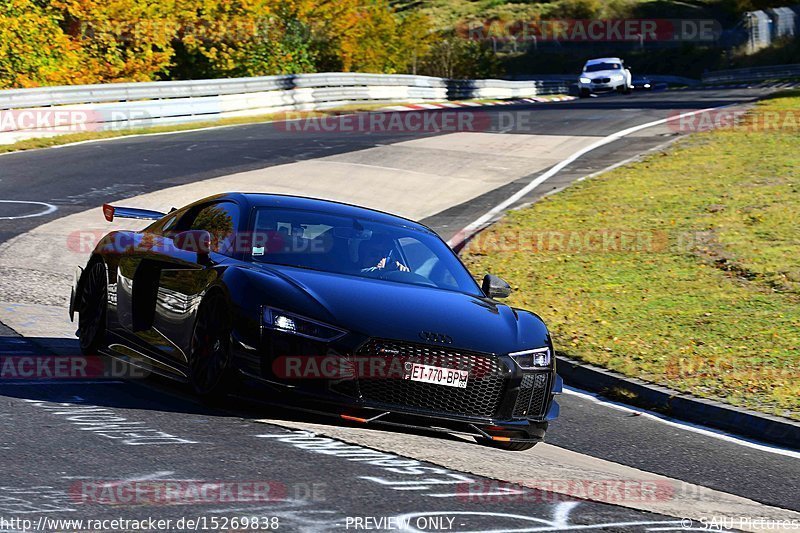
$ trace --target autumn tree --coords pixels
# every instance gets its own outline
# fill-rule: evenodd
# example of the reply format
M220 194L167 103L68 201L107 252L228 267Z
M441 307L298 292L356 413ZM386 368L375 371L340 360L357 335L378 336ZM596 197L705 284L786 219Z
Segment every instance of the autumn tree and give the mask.
M401 15L394 12L385 0L339 0L335 1L317 0L300 0L298 12L311 28L314 47L317 53L319 69L327 71L351 71L385 73L407 72L415 57L424 55L430 45L430 24L425 16L418 14Z
M487 43L461 37L451 32L441 34L420 66L420 73L431 76L462 79L467 78L491 78L499 76L502 70L498 58Z
M61 11L65 30L75 44L79 45L84 61L80 70L97 81L148 81L167 75L172 55L171 45L174 33L180 22L180 13L174 0L51 0L51 7Z
M327 71L394 73L415 72L428 56L436 38L426 17L415 11L395 12L385 0L0 0L0 87L24 87L40 85L235 77Z
M178 36L174 45L176 51L174 73L180 78L226 77L313 72L315 68L315 55L310 45L310 31L301 19L292 3L279 0L246 0L234 4L220 0L205 0L198 4L193 17L184 21L185 32Z
M79 83L86 80L79 73L81 69L81 59L78 46L71 42L62 30L59 24L61 20L57 12L49 10L30 0L0 0L0 88L30 87L44 85Z

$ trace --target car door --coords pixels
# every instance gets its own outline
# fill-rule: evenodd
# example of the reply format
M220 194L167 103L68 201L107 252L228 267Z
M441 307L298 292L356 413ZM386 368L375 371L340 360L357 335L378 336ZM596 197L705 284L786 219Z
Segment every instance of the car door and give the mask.
M113 327L123 333L131 333L140 328L137 315L134 311L134 280L140 265L143 261L150 262L162 251L166 251L165 238L172 235L176 229L178 221L186 212L182 210L172 212L141 232L132 234L132 240L128 242L117 258L115 296L116 303L115 310L116 321ZM140 273L140 279L144 272L144 268Z
M161 356L175 363L184 364L188 361L188 351L196 312L206 288L216 280L218 273L217 266L229 260L234 251L235 238L239 228L240 216L238 203L224 200L194 206L181 215L174 227L160 236L163 246L133 258L127 272L133 268L130 329L138 338ZM206 230L212 235L211 250L207 257L200 261L198 253L177 249L173 239L176 234L187 230Z

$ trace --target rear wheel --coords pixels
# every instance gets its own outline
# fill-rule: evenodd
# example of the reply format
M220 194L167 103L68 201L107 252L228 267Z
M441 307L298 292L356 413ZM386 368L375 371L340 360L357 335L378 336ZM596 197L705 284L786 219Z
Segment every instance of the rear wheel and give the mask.
M533 448L538 442L506 442L487 439L476 439L479 444L489 447L510 451L524 451Z
M106 270L105 266L102 262L98 261L90 265L84 273L84 278L81 289L77 311L79 316L78 325L78 333L81 352L85 355L96 355L97 351L103 344L105 340L106 324L106 310L108 296Z
M198 313L193 333L189 362L189 380L196 394L205 400L213 401L222 399L230 389L232 382L232 361L230 345L232 322L230 312L225 298L220 292L213 292L202 301Z

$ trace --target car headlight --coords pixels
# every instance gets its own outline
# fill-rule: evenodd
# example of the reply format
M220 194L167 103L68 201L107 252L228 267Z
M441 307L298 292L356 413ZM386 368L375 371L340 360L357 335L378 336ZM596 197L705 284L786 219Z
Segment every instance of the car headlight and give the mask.
M586 77L580 77L579 79L580 83L588 84L591 83L591 79Z
M263 310L262 325L267 328L286 333L321 341L328 342L335 340L345 335L347 331L311 319L277 309L266 307Z
M540 348L510 353L509 356L512 357L521 368L526 369L542 368L549 367L552 361L551 350L546 347L544 348Z
M623 77L622 75L613 75L611 78L612 80L616 81L620 81L624 78Z

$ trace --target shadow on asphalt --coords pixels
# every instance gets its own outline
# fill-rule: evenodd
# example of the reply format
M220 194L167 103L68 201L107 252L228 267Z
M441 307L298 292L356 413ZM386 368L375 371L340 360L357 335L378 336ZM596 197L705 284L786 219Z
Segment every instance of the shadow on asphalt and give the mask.
M245 380L233 395L211 405L202 402L185 383L156 374L144 375L132 367L106 356L81 356L77 339L0 336L0 396L49 403L71 403L79 401L83 404L117 409L180 413L190 415L257 420L265 419L358 428L368 427L363 424L342 420L337 413L324 414L306 411L310 406L298 400L283 406L279 401L280 392L269 390L259 383ZM451 434L427 431L423 429L401 428L382 425L368 425L369 429L398 433L430 436L445 440L465 440ZM75 379L69 359L80 361L83 376ZM107 375L100 375L100 369Z

